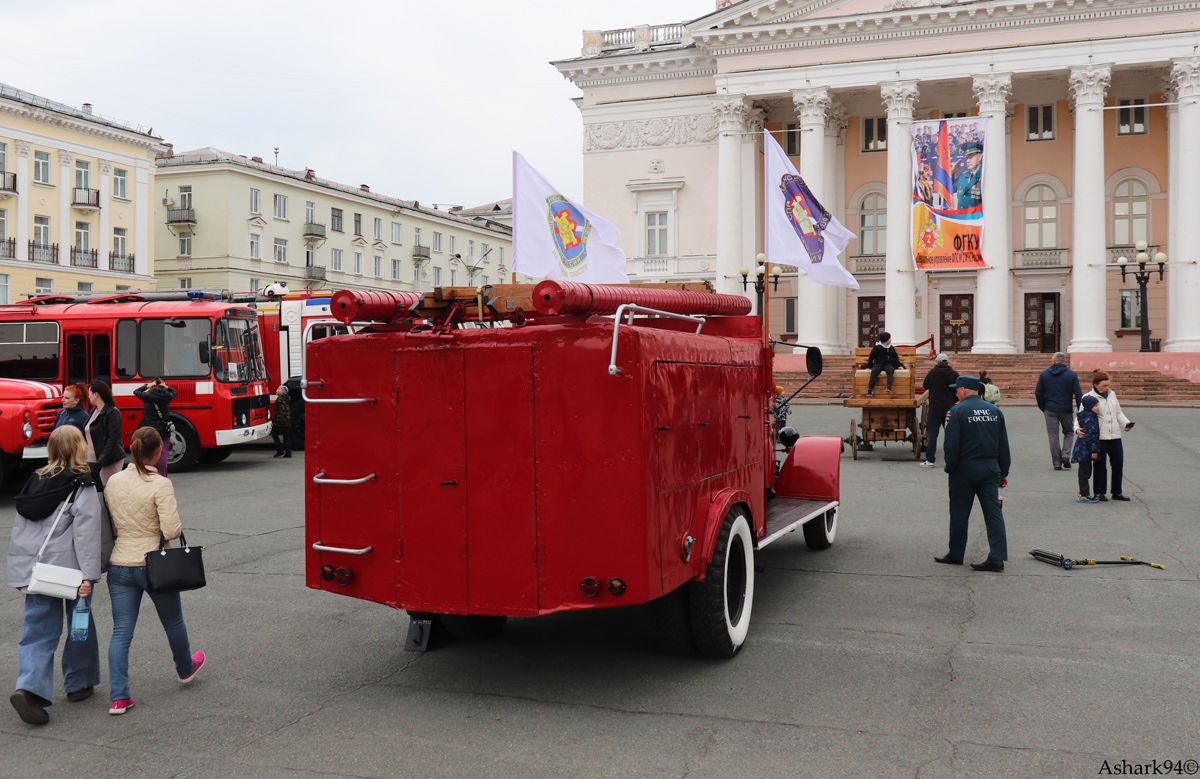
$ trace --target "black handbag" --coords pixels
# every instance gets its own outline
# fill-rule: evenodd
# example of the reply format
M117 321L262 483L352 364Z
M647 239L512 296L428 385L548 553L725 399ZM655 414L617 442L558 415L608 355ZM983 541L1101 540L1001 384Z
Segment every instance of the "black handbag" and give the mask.
M205 587L206 583L202 554L203 547L189 547L183 534L180 535L181 549L166 549L166 538L160 533L160 549L146 553L145 557L147 585L147 592L154 593L193 590Z

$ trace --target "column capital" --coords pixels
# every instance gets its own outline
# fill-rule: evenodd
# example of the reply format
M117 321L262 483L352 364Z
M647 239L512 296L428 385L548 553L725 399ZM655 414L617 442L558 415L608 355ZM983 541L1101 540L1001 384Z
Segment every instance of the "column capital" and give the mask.
M746 124L746 131L761 134L765 127L767 112L763 109L754 106L747 109ZM759 139L747 136L747 140L757 140Z
M834 137L841 139L843 134L848 127L848 117L846 105L840 100L833 96L827 113L827 122L825 128L825 133L827 136Z
M972 84L973 88L973 93L977 100L981 114L1004 112L1007 107L1007 102L1012 90L1012 79L1010 73L990 73L974 76Z
M717 118L718 130L722 132L743 132L746 125L749 109L745 96L741 95L725 95L712 98L712 106Z
M884 83L880 85L882 101L887 110L887 116L888 120L911 121L913 117L913 108L919 96L918 82L913 80Z
M825 127L827 114L832 103L832 97L828 88L818 87L793 90L791 94L798 119L802 128Z
M100 174L110 174L112 165L111 161L104 159L98 159L98 166Z
M1069 73L1068 84L1073 106L1088 105L1102 106L1104 98L1111 81L1112 69L1110 65L1105 64L1101 65L1090 64L1085 66L1071 67Z
M21 139L16 139L16 146L18 155L22 157L28 157L30 151L31 145L30 141Z
M1172 65L1170 73L1170 79L1179 100L1200 97L1200 57L1194 57L1179 58L1172 60Z
M1160 86L1163 97L1163 101L1169 103L1177 102L1178 98L1178 91L1174 79L1169 76L1162 79L1161 88ZM1178 106L1167 106L1167 113L1178 110Z
M73 161L73 152L64 149L60 149L58 152L60 164L64 166L70 166Z

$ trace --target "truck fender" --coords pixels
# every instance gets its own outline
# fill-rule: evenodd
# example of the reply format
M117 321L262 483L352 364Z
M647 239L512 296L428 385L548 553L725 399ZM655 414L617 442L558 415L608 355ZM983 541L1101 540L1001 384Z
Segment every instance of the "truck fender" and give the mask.
M750 496L745 490L725 489L714 494L707 511L703 518L703 527L694 529L700 531L699 535L692 533L696 540L692 553L691 565L698 573L695 581L705 581L707 566L714 554L716 539L720 533L723 520L731 508L739 504L744 505L747 514L751 516L750 522L752 529L754 524L750 506Z
M777 496L790 498L829 501L840 501L840 484L841 438L830 436L811 436L801 438L789 452L781 468L773 489Z

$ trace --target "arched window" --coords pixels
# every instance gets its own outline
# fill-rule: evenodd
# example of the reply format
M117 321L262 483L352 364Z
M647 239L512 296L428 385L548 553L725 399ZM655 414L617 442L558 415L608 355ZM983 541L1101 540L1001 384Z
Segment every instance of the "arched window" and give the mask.
M1049 249L1058 248L1058 198L1052 187L1044 184L1039 184L1029 188L1024 197L1024 249Z
M1130 178L1121 181L1114 190L1112 199L1113 207L1113 245L1118 246L1130 246L1141 240L1149 241L1149 209L1150 201L1146 185L1139 180Z
M858 235L859 253L865 256L886 254L886 233L887 215L886 196L881 193L873 193L867 195L861 202L859 212L859 228Z

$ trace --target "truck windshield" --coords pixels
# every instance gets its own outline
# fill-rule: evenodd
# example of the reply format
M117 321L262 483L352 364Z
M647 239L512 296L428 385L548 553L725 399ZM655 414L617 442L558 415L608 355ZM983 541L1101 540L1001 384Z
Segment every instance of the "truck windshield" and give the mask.
M213 364L215 376L221 382L242 383L266 379L266 371L262 353L256 319L233 317L227 317L218 320L213 352Z
M167 319L145 319L140 324L140 373L143 377L178 378L207 376L210 372L208 364L202 358L202 352L210 338L211 320L204 318L171 318Z
M18 379L51 380L58 378L60 353L58 324L53 322L0 323L0 377Z

